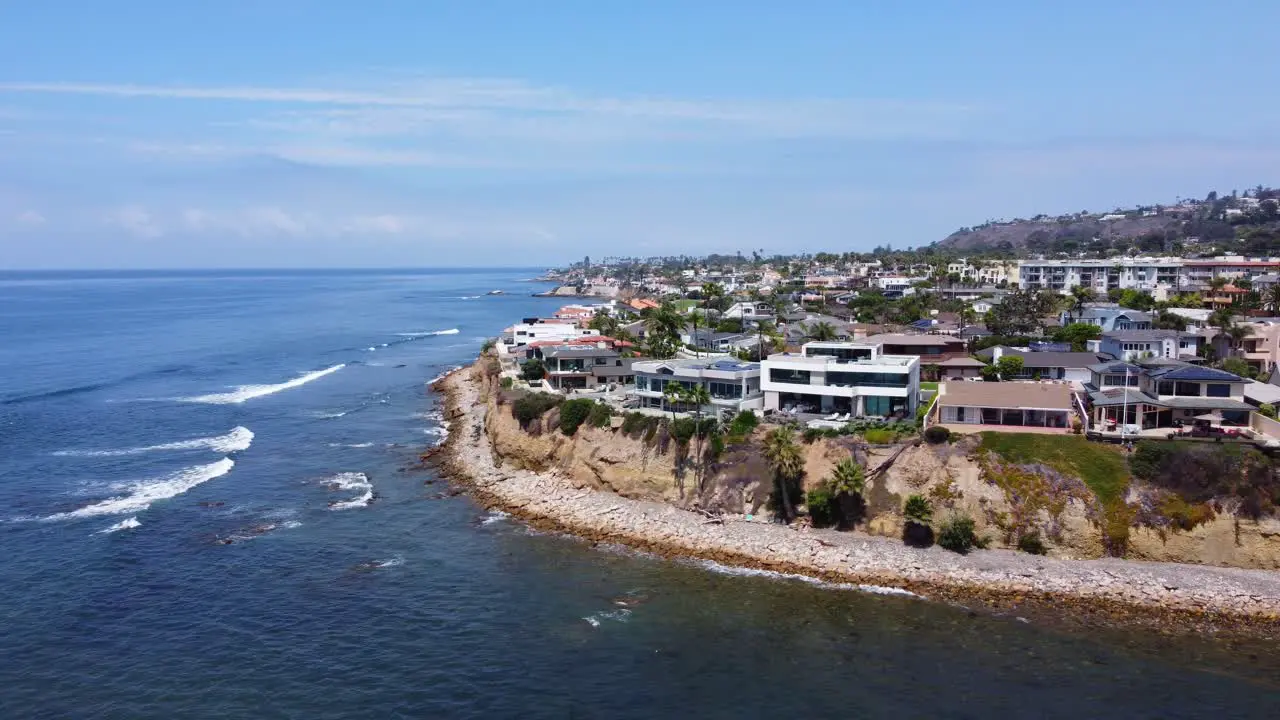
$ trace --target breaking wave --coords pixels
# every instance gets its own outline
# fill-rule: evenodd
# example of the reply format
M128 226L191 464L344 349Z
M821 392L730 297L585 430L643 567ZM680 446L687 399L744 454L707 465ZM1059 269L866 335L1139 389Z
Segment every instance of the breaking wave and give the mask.
M430 386L446 378L447 376L456 371L462 369L463 366L459 365L455 365L443 371L435 377L428 381L426 385Z
M848 583L834 583L803 575L725 565L709 560L695 560L690 563L705 570L724 575L747 577L761 577L771 579L797 581L802 582L826 589L849 590L873 594L922 598L924 597L904 589L883 586Z
M240 404L249 400L273 394L301 386L331 374L343 368L346 364L339 364L324 369L304 374L293 379L282 383L266 385L248 385L240 386L230 392L205 395L178 399L185 402L212 404Z
M356 472L347 472L336 475L325 482L336 490L357 491L361 494L344 501L330 501L329 510L345 510L369 505L373 499L373 486L368 477L364 473Z
M451 328L442 330L422 332L408 332L396 333L398 336L411 338L435 336L450 335L455 335L461 331L457 328Z
M623 608L615 610L600 612L581 618L593 627L598 628L605 621L628 622L632 613L630 609Z
M215 463L187 468L150 482L137 483L128 487L128 494L107 499L74 511L59 513L43 519L52 521L140 512L149 508L152 503L180 495L208 481L229 473L235 465L234 459L227 457Z
M254 438L254 433L243 426L237 426L224 435L126 449L89 451L69 450L54 452L54 456L87 457L111 457L135 455L152 452L208 449L220 453L229 453L248 450Z
M139 528L141 524L136 517L130 517L95 533L96 534L107 534L116 532L122 530Z

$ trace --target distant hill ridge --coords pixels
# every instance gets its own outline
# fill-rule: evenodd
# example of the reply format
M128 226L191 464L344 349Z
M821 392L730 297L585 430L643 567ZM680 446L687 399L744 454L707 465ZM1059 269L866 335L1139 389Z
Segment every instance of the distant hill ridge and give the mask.
M1280 251L1280 191L1260 186L1241 195L1220 196L1214 191L1204 200L1183 200L1173 206L1144 206L1105 213L1082 213L988 222L982 225L959 230L932 245L940 249L965 252L1001 251L1010 252L1069 252L1137 249L1144 252L1176 252L1195 244L1216 245L1225 250L1258 253Z

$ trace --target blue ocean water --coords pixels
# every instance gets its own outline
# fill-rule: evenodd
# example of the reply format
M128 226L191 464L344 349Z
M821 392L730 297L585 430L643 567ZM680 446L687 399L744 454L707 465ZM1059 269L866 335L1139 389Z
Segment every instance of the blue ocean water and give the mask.
M429 717L613 718L798 716L816 717L1277 717L1280 699L1275 648L1186 639L1171 647L1142 632L1069 633L926 601L841 590L698 564L666 561L534 532L448 493L434 473L413 468L418 455L444 432L426 381L473 358L483 340L518 318L552 310L560 301L530 297L532 270L410 271L0 274L0 717L98 718Z

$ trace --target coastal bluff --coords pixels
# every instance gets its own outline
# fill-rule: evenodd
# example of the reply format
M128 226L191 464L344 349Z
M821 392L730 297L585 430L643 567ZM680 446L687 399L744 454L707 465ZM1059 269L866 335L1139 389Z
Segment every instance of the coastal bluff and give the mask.
M901 532L898 496L943 481L960 505L980 519L999 516L1004 492L983 480L977 467L959 451L942 458L926 447L906 449L868 490L867 532L841 532L769 523L757 514L769 491L750 451L730 451L721 465L695 480L677 451L638 442L606 428L584 428L570 438L556 432L526 431L499 402L500 387L481 362L446 376L434 386L444 394L451 432L436 456L452 479L468 488L480 503L508 512L536 527L565 532L597 542L618 543L665 556L696 557L734 565L798 574L883 592L906 593L1035 619L1106 624L1137 624L1194 631L1280 637L1280 572L1168 562L1143 562L1103 557L1084 503L1066 503L1061 518L1063 541L1049 557L1009 551L996 539L991 549L960 555L938 548L912 548L893 536ZM1211 523L1172 538L1137 532L1130 538L1130 556L1166 561L1218 546L1219 556L1194 561L1275 567L1270 547L1276 536L1261 528L1249 554L1236 553L1209 541L1241 523L1220 528ZM820 441L806 447L808 473L820 478L843 449ZM867 449L868 470L886 461L888 449Z

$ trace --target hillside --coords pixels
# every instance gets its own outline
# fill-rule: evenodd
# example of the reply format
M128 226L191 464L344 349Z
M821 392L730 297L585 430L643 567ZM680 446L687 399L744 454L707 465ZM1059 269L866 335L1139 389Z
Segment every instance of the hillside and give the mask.
M962 228L932 245L937 249L966 252L1061 253L1124 251L1163 253L1188 251L1227 252L1264 255L1280 254L1280 190L1259 187L1240 195L1220 196L1212 191L1203 201L1187 200L1172 206L1157 205L1115 210L1106 214L1084 212L1053 217L1041 215L1028 219L992 221L977 226Z
M1095 237L1110 241L1139 238L1154 233L1162 235L1167 231L1175 231L1180 237L1183 220L1173 216L1125 217L1124 219L1103 221L1095 216L1069 220L1053 218L1038 220L1016 220L1006 223L994 223L974 228L961 229L936 244L940 248L962 251L1004 250L1019 251L1049 250L1065 241L1074 241L1084 246Z

